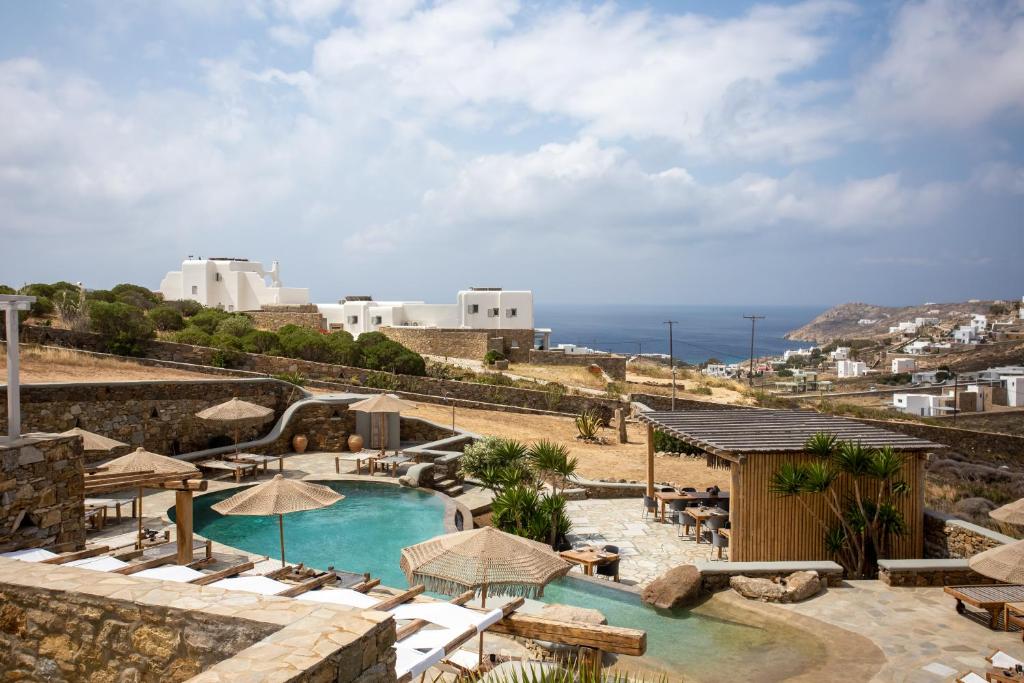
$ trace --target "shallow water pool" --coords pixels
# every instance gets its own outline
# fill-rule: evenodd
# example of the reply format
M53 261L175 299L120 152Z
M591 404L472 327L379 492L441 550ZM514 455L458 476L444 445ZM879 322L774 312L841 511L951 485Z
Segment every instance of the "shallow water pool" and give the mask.
M626 658L632 667L686 676L686 680L721 680L724 672L742 673L745 681L783 680L809 668L824 649L803 632L775 621L767 628L747 624L749 614L731 615L728 610L711 606L665 613L643 606L635 594L592 582L568 577L548 586L542 601L599 609L613 625L644 629L648 634L648 652L644 658ZM325 509L288 514L285 518L286 558L322 569L332 565L342 571L369 572L388 586L403 587L408 584L398 565L402 548L444 533L445 502L439 496L393 485L358 481L324 481L346 498ZM253 553L279 557L278 523L276 517L222 516L209 507L239 491L234 489L197 496L194 507L194 531L215 541Z

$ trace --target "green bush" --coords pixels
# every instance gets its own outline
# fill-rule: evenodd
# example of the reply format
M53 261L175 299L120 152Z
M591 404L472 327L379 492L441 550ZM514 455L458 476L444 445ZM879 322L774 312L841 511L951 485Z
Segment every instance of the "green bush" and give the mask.
M173 341L183 344L187 344L197 346L210 346L211 336L201 329L194 326L189 326L173 335Z
M174 308L176 310L184 317L188 318L193 316L205 309L199 302L191 300L179 300L177 301L166 301L163 305Z
M182 330L185 325L184 319L178 311L171 307L167 306L158 306L148 310L147 315L157 329L161 331L173 331Z
M367 374L363 383L366 387L382 389L390 391L398 390L400 383L398 377L392 374L374 371Z
M113 303L117 301L117 298L115 294L109 290L94 290L86 292L86 297L87 301L100 301L108 303Z
M575 418L575 424L578 431L578 438L588 441L597 440L601 429L604 425L601 417L596 411L586 410Z
M242 344L245 351L250 353L276 355L280 355L281 351L278 336L273 332L261 330L250 330L242 339Z
M214 334L210 340L210 346L216 349L210 363L216 367L229 368L234 368L239 367L243 358L243 348L241 340L234 336L227 334Z
M118 299L124 303L140 302L138 307L149 309L162 303L162 296L145 287L128 283L123 283L115 286L110 290Z
M494 350L489 350L485 355L483 360L485 364L492 365L497 361L506 360L506 358L501 352Z
M489 474L489 470L494 470L514 466L528 467L529 463L528 450L526 446L518 441L496 437L486 437L471 444L465 448L463 456L460 460L460 464L463 474L476 479L485 480Z
M209 335L215 334L218 324L232 315L216 308L205 308L190 318L188 322L190 326L194 326Z
M15 289L5 285L0 284L0 294L13 295L17 293Z
M282 355L286 357L295 358L314 362L331 363L333 358L334 350L328 336L307 328L294 325L284 325L278 332L279 343Z
M254 329L252 321L249 317L243 314L229 314L229 316L218 323L215 334L220 335L232 336L238 338L246 335Z
M304 386L306 382L306 378L302 375L297 373L277 373L272 375L273 378L299 386Z
M359 352L359 366L367 369L387 371L405 375L426 376L426 365L424 359L401 344L390 339L377 331L360 335L355 344Z
M106 350L111 353L133 356L142 355L147 342L155 337L154 326L141 309L120 302L110 303L99 301L92 301L89 306L90 329L103 337Z
M657 452L677 453L682 454L695 455L703 453L699 449L686 443L679 439L656 429L654 432L654 447Z

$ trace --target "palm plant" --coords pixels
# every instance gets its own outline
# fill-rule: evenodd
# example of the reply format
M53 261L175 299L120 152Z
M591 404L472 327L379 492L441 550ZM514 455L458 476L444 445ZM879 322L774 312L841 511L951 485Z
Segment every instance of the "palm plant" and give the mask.
M564 510L564 491L570 481L576 474L578 463L576 457L570 457L568 449L565 445L546 440L540 440L529 449L530 462L541 480L549 484L552 490L552 498L556 497L562 501ZM553 506L551 510L550 537L549 541L552 547L557 549L558 535L558 510Z

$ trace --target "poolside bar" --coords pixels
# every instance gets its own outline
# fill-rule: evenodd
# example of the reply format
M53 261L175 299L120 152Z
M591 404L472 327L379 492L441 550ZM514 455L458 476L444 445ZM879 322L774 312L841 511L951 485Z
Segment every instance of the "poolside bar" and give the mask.
M891 447L902 456L901 478L909 485L909 492L896 503L906 520L907 532L893 539L890 555L892 559L920 558L924 548L924 465L928 453L944 447L912 436L883 429L854 420L805 411L750 409L731 409L641 413L638 418L648 426L648 492L654 491L654 431L661 431L699 449L717 462L728 463L730 471L730 561L786 561L831 559L824 545L822 529L808 512L804 503L825 519L831 515L820 496L802 495L801 500L781 497L770 490L771 478L783 463L808 462L818 457L804 452L804 443L819 431L834 434L840 439L874 447ZM853 482L843 474L836 483L840 497L852 492Z

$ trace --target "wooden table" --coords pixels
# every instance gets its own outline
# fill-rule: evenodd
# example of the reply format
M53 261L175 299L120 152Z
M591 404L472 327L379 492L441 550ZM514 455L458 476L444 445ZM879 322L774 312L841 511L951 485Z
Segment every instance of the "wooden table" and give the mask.
M722 511L716 511L711 508L686 508L684 511L686 515L692 518L695 524L695 539L696 543L701 543L701 531L702 523L706 520L716 516L728 516Z
M590 576L594 575L594 568L597 566L610 563L618 560L620 556L618 554L601 551L594 549L587 549L583 550L570 550L559 552L560 557L565 560L582 566L584 574Z
M667 492L655 492L656 499L660 500L660 522L665 523L665 516L666 504L670 501L682 500L693 501L703 501L712 502L722 500L728 500L729 494L726 490L714 495L707 492L683 492L669 491Z
M397 476L399 466L412 461L413 459L407 456L395 454L396 455L379 458L376 459L375 464L383 464L386 472L388 468L392 468L392 476Z

